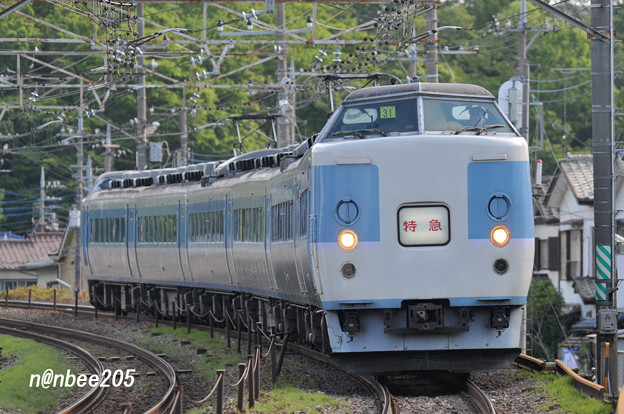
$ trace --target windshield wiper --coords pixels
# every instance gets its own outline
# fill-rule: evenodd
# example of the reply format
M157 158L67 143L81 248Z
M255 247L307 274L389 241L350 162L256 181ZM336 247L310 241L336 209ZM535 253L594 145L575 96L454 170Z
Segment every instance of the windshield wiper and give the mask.
M385 137L388 136L387 133L378 129L374 128L375 129L360 129L352 131L337 131L333 133L332 132L332 136L345 135L349 135L351 134L356 136L361 139L363 139L367 133L375 133L381 135Z
M354 135L361 139L365 136L357 131L337 131L333 133L332 134L331 136L353 135Z
M489 129L496 128L504 127L506 125L500 124L493 124L491 125L486 125L482 127L472 126L465 126L461 128L455 132L455 135L459 134L464 131L468 130L469 131L478 131L476 135L480 135L481 134Z

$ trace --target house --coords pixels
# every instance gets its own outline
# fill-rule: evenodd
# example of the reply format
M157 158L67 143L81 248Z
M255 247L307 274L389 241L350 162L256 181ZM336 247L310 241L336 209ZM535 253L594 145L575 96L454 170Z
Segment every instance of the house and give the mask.
M63 232L36 232L26 238L20 239L8 238L0 240L0 290L11 289L20 286L38 285L44 287L60 277L60 265L49 257L49 254L57 252L63 238Z
M49 255L50 259L59 264L59 279L61 280L60 284L64 287L76 288L76 268L75 264L76 256L76 240L78 227L72 226L70 221L70 225L65 231L58 250ZM81 271L78 283L77 290L87 290L88 283Z
M569 155L560 160L556 171L552 177L542 183L536 182L534 189L535 235L536 249L534 267L534 277L548 277L564 299L566 304L580 306L581 319L595 319L594 240L594 206L593 155ZM624 163L621 156L616 156L615 171L617 179L615 184L616 206L624 206L624 183L621 177L624 172ZM619 274L624 275L624 249L618 248L616 259L616 268ZM624 235L624 215L620 214L616 220L616 233ZM624 290L618 290L617 302L624 306Z

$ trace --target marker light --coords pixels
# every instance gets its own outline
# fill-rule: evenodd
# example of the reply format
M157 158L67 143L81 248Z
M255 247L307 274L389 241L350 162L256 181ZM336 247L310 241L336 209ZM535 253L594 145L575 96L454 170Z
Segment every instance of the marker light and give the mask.
M493 244L498 247L503 247L509 242L510 238L510 234L508 229L504 226L497 226L492 229L490 235L490 239Z
M345 229L339 234L338 239L338 243L341 248L346 251L350 251L356 248L358 242L358 238L355 232L351 230Z

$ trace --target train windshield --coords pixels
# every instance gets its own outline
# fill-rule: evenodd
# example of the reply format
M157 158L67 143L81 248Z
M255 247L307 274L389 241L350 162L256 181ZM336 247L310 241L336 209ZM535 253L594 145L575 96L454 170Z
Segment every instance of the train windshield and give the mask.
M469 133L482 134L504 132L514 132L512 128L501 113L498 107L492 102L434 99L424 98L423 103L424 125L426 131L448 131L456 134L463 133Z
M338 116L334 124L327 135L328 138L351 137L364 138L386 136L393 134L398 134L404 132L413 132L418 131L417 103L415 99L410 100L370 103L346 106Z

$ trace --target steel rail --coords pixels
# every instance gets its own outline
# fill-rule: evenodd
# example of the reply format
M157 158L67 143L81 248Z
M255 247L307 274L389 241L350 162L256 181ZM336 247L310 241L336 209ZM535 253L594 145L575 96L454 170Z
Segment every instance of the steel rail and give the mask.
M90 341L98 343L103 343L126 351L137 356L138 358L160 370L164 375L169 384L167 390L162 398L145 413L161 413L173 402L176 392L176 374L173 368L165 361L155 354L147 350L126 342L104 337L94 334L61 327L44 325L31 322L8 319L0 319L0 325L22 327L24 326L44 332L48 332Z
M345 373L357 381L370 391L375 396L378 403L379 412L382 414L397 414L399 413L398 409L394 406L392 396L386 386L380 383L373 376L361 376L350 374L342 369L328 354L322 353L298 344L288 342L288 348L293 351L315 360L325 363Z
M465 392L469 397L471 401L475 404L482 414L496 414L496 410L492 402L484 391L483 391L475 384L471 380L466 380L465 385L466 388Z
M473 382L468 379L467 376L459 375L448 372L436 372L434 376L449 385L457 389L468 396L470 400L479 411L482 414L496 414L496 410L492 402L484 391L483 391Z
M85 412L95 406L108 389L100 387L104 368L100 361L91 353L80 347L65 341L55 338L19 329L16 327L23 327L25 324L15 324L16 328L12 328L7 326L0 326L0 333L22 337L64 349L78 356L92 372L100 377L98 384L90 389L80 398L68 406L57 412L59 414L68 414ZM1 319L0 324L5 323Z

